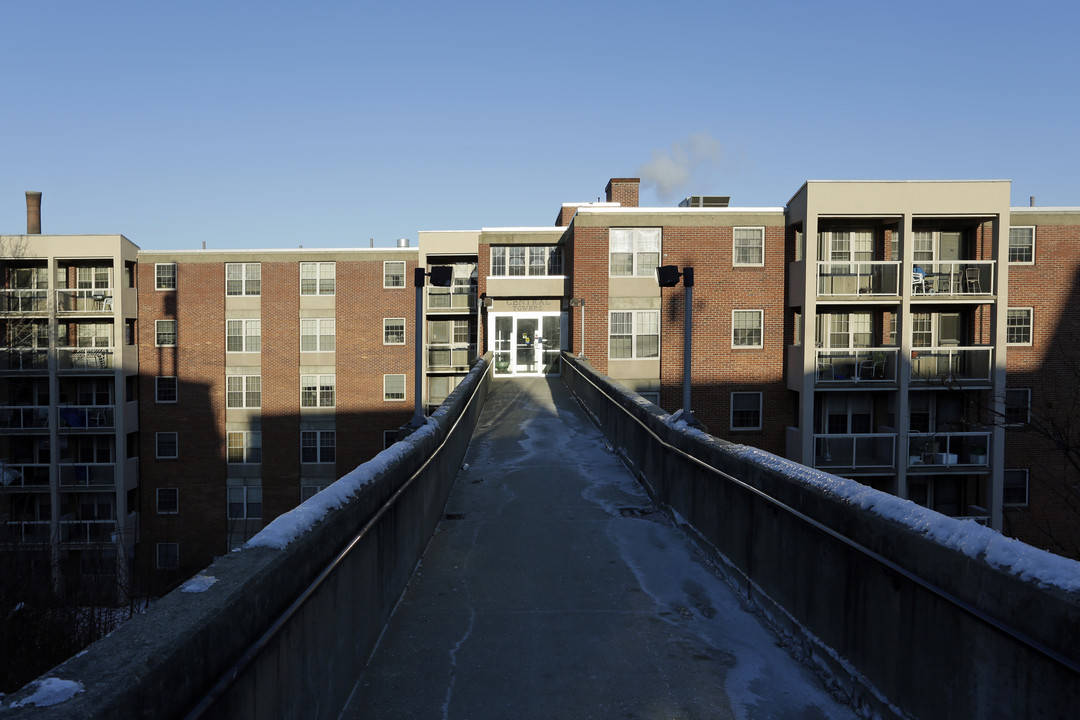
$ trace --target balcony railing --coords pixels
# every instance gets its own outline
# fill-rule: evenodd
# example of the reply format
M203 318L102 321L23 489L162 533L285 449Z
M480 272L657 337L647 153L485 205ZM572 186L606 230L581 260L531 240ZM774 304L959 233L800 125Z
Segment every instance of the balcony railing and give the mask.
M45 463L36 464L30 463L12 463L0 461L0 486L10 488L33 487L49 486L49 465Z
M112 428L114 424L114 406L60 406L58 410L59 428Z
M896 443L897 437L895 433L867 433L865 434L818 434L814 435L815 447L815 456L814 467L829 470L896 469Z
M465 310L476 309L476 291L474 286L449 288L428 286L428 310Z
M910 373L911 381L919 383L980 382L990 382L992 370L992 347L965 347L949 346L947 347L922 347L911 350Z
M864 299L876 296L897 297L900 293L899 275L901 263L897 261L851 261L847 262L821 261L818 264L817 288L819 297L844 297Z
M894 383L898 380L897 369L898 349L894 347L880 347L876 348L860 348L847 350L837 349L818 349L816 357L817 384L822 385L845 383Z
M70 543L89 543L96 544L112 542L117 528L115 520L61 520L60 525L62 541Z
M24 544L45 545L50 543L50 521L13 521L0 523L0 533L2 533L2 541Z
M76 464L61 464L59 468L60 486L85 487L97 487L112 486L115 481L115 463L80 463Z
M95 313L111 313L113 309L113 302L114 292L112 288L97 288L93 289L61 289L56 291L57 297L57 313L74 313L78 312Z
M993 295L995 261L966 260L966 261L930 262L917 262L916 266L921 267L923 271L921 279L913 272L912 277L912 299L936 299Z
M0 371L39 371L48 369L48 350L43 348L0 348Z
M428 369L467 369L470 365L470 361L475 356L476 348L474 344L450 344L446 345L428 345Z
M928 466L963 466L984 469L989 467L990 432L984 431L941 433L910 433L908 440L908 467L914 469L924 468Z
M58 349L58 368L62 370L111 370L114 366L114 349L109 347L79 348L66 347Z
M17 289L0 289L0 311L7 313L43 313L48 311L48 291L44 289Z
M40 429L47 428L49 424L49 408L38 406L0 406L0 429Z

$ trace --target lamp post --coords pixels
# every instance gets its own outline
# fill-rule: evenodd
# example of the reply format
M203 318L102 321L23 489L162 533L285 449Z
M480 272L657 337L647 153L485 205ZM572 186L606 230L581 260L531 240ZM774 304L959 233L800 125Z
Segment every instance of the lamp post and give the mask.
M684 267L681 274L676 265L657 266L656 271L657 281L660 287L676 287L681 276L685 292L684 325L683 391L683 417L688 424L695 424L691 408L691 381L692 321L692 299L694 280L694 267Z
M579 357L584 358L585 356L584 350L585 334L585 318L584 314L585 310L585 298L572 298L569 303L571 307L581 307L581 348L579 353Z
M415 328L414 333L415 343L414 388L414 415L409 424L414 430L426 424L426 415L423 410L423 376L422 371L423 333L422 329L423 317L423 292L426 277L430 277L432 285L438 287L451 287L453 280L453 268L449 266L433 266L429 274L423 267L414 268L415 304Z

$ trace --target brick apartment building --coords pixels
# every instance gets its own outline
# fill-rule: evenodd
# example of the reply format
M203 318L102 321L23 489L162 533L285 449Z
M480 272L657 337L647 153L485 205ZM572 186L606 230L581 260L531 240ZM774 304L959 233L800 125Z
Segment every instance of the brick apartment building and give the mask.
M94 573L105 556L119 574L150 578L152 590L169 586L245 540L272 519L379 451L414 411L415 267L452 266L452 286L424 288L422 401L430 410L450 393L478 353L491 350L496 377L556 373L561 350L583 355L599 370L672 412L682 404L684 286L659 288L655 266L694 267L692 410L711 433L870 484L953 516L969 517L1062 554L1080 555L1080 511L1065 485L1078 477L1039 430L1074 414L1076 403L1062 390L1077 386L1079 208L1009 207L1009 182L806 182L783 207L730 207L727 197L693 196L676 207L640 208L637 178L615 178L607 185L605 202L564 204L553 226L419 233L419 248L141 252L120 235L87 240L38 234L3 237L7 347L0 350L0 458L5 461L0 510L9 548L51 548L52 558L93 557L97 565L67 561L65 573ZM95 545L77 536L93 521ZM94 414L94 431L71 425ZM64 389L89 382L77 398ZM36 331L17 332L30 319Z

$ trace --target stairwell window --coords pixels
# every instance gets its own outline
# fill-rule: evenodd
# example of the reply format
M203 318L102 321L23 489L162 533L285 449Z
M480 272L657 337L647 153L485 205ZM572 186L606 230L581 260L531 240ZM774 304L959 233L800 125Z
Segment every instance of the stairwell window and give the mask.
M660 263L661 241L661 228L610 228L609 233L609 274L613 277L652 277Z
M226 263L226 296L261 296L261 263Z

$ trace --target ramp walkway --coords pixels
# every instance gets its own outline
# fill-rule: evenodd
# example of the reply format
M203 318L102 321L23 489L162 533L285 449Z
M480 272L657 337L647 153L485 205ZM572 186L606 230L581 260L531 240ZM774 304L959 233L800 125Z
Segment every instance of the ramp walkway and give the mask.
M366 668L362 671L342 718L488 719L615 718L665 719L730 718L856 718L852 709L835 701L809 667L795 660L757 617L743 610L736 595L653 504L558 378L495 380L443 518Z

